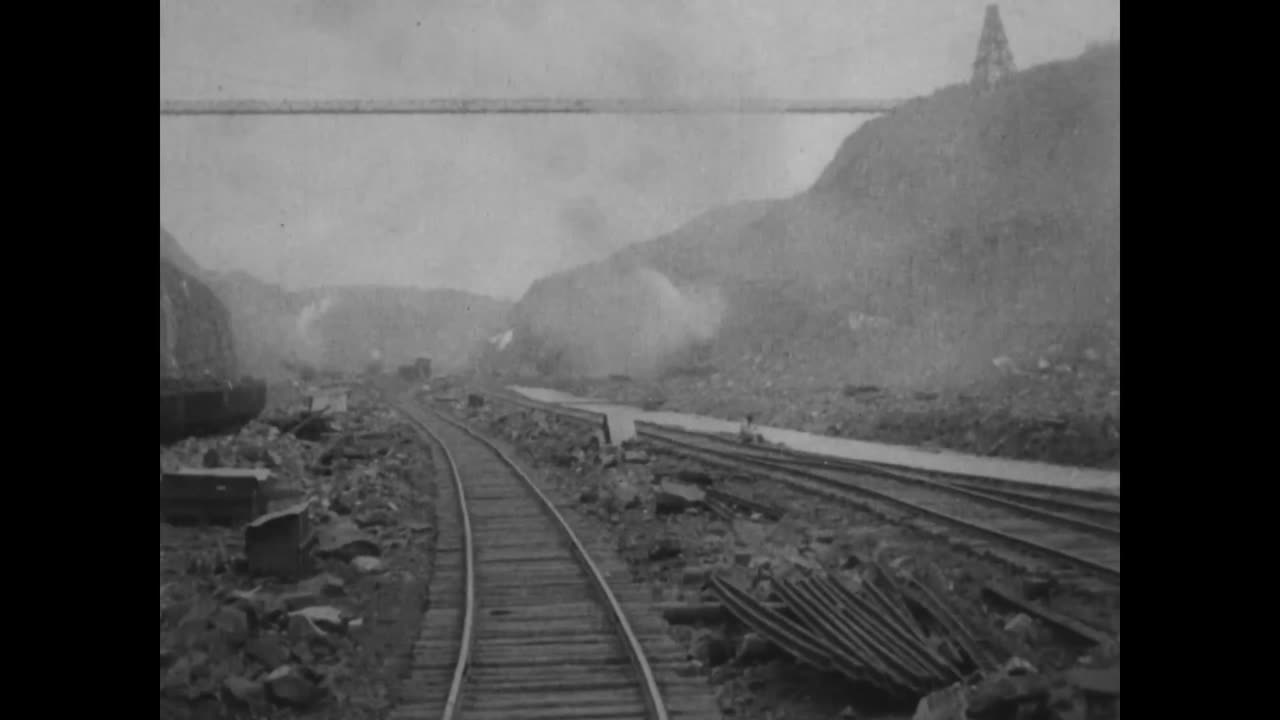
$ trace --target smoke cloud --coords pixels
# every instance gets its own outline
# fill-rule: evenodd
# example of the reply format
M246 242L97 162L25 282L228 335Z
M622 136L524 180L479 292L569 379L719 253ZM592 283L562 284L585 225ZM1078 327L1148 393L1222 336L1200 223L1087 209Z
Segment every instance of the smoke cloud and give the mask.
M599 266L579 273L570 283L540 293L534 290L523 308L523 333L534 336L560 356L561 363L558 369L598 376L610 374L651 375L676 361L695 344L713 339L725 315L725 302L719 290L713 287L677 287L668 277L648 267L622 270Z
M325 338L317 326L334 307L336 303L332 297L325 297L320 300L307 305L299 313L294 326L299 353L305 361L315 364L323 361L326 348Z

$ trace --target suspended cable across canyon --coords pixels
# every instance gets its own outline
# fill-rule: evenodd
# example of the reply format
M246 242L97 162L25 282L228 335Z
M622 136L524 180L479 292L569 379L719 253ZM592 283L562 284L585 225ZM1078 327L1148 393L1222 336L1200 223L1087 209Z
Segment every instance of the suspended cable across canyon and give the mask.
M655 115L666 114L693 115L838 114L878 114L890 111L904 101L889 99L814 99L794 100L759 98L718 99L552 98L437 98L390 100L367 99L281 100L242 99L160 100L160 115L166 116L293 115L435 115L502 114L521 115L550 114Z

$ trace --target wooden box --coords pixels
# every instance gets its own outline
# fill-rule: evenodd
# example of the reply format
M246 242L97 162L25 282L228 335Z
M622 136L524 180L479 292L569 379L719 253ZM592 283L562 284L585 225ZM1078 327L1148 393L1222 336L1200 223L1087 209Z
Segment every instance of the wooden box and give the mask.
M313 565L310 552L317 541L308 512L310 501L305 501L288 508L259 516L245 527L245 552L250 575L272 576L288 580L298 579L312 573Z
M270 470L261 469L210 468L184 468L175 472L161 473L160 484L160 516L162 522L237 525L246 523L265 512L268 504L262 486L271 476Z

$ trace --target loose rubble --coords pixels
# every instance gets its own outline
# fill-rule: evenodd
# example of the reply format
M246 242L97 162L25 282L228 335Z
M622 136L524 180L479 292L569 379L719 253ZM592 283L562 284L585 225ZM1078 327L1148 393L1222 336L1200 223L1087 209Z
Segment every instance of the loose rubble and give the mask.
M434 474L430 456L393 414L377 405L371 395L356 391L346 412L316 414L294 408L253 421L234 436L186 440L161 450L161 474L187 468L260 469L268 476L260 485L266 508L252 523L211 520L199 525L167 524L162 500L160 591L161 718L244 717L370 718L380 716L394 701L398 667L423 613L435 541Z

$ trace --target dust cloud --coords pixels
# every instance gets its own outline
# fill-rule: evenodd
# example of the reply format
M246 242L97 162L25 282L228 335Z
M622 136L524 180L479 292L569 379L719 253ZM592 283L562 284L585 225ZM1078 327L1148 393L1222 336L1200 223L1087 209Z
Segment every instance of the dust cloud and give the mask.
M297 353L303 361L316 365L320 364L325 360L326 341L318 326L326 315L330 313L336 303L332 297L325 297L304 307L298 314L294 328Z
M609 122L614 132L605 134L596 126L563 124L548 133L548 142L523 148L524 161L540 174L560 181L565 190L556 210L558 262L547 266L552 271L577 270L534 285L522 302L517 334L546 350L542 359L557 370L596 376L623 374L639 377L656 374L682 360L695 345L713 340L727 311L723 293L712 285L679 286L652 267L625 267L607 261L585 268L628 244L677 227L705 209L748 194L768 179L785 175L785 130L779 119L721 116L686 118L668 117L624 117ZM716 67L723 61L682 31L680 13L655 17L663 32L643 33L623 30L606 57L612 95L654 99L752 96L759 93L750 80ZM556 287L567 277L568 287Z
M679 359L696 344L714 339L727 309L719 289L709 286L677 287L668 277L648 267L623 270L602 266L573 279L570 292L539 293L537 287L531 292L532 302L524 303L519 333L534 336L545 346L557 349L557 369L593 376L624 374L640 377L652 375Z

